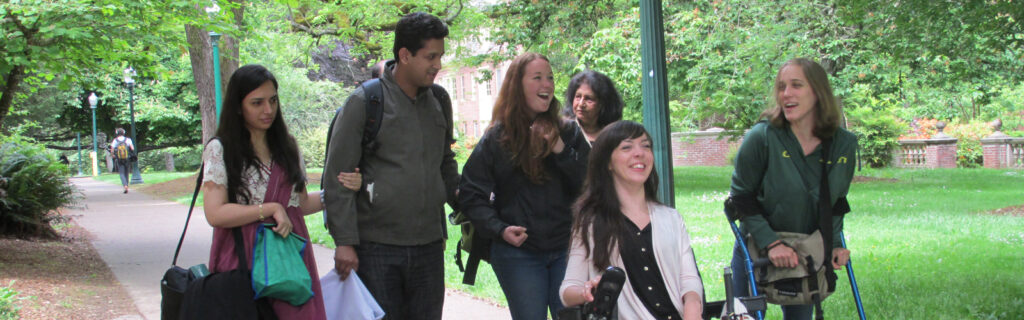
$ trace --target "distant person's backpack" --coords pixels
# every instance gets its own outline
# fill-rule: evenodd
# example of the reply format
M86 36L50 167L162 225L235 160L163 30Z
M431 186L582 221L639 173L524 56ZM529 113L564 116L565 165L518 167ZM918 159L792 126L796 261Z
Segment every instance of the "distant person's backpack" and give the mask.
M120 160L127 160L130 158L129 149L127 143L127 139L123 140L114 140L116 141L114 149L114 155L115 159Z

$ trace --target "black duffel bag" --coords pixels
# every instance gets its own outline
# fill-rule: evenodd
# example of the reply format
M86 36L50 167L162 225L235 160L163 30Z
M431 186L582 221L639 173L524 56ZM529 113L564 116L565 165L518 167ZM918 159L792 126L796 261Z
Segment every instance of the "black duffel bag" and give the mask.
M235 269L203 276L206 272L193 272L177 266L177 261L203 176L203 167L201 167L197 179L196 186L183 231L178 243L171 266L165 273L161 281L161 320L184 319L273 319L277 319L267 299L253 299L255 295L251 283L251 274L247 267L241 231L237 227L232 229L239 266ZM206 270L204 265L201 269Z
M195 280L188 284L181 306L181 319L209 319L213 320L230 319L269 319L276 320L277 318L266 297L254 300L255 293L252 287L252 278L245 259L240 228L235 227L232 231L234 235L236 253L239 257L237 269L215 273Z
M196 184L192 200L189 207L185 224L174 254L171 266L165 273L161 281L161 320L174 320L181 319L180 312L185 292L189 284L198 277L188 270L177 266L176 264L198 194L203 176L204 165L201 167L197 176Z

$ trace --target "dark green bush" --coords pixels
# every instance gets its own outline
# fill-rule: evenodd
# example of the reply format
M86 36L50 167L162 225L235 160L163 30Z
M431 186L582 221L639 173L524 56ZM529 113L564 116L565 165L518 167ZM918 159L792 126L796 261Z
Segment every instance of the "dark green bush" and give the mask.
M57 238L57 234L49 223L61 217L55 210L75 202L75 190L68 180L68 167L62 164L40 146L18 136L0 138L0 202L0 236Z

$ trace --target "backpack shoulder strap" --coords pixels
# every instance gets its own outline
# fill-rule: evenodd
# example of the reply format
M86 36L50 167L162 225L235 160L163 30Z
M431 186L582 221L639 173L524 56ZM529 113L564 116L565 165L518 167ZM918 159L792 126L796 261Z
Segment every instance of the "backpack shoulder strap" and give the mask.
M366 110L366 121L364 127L364 132L362 140L363 152L364 156L374 153L379 146L376 140L376 137L380 129L383 116L382 102L383 98L383 89L379 79L371 79L362 84L366 100L365 106Z
M446 121L446 129L445 136L447 145L455 142L453 129L454 129L452 104L448 92L440 85L435 83L431 86L431 90L434 96L439 102L441 104L442 112Z
M364 82L361 85L364 91L365 99L366 118L363 135L361 142L364 156L373 153L379 146L376 142L376 136L379 131L383 115L383 111L381 106L383 93L380 80L375 78ZM334 126L343 107L337 108L328 128L324 158L327 159L327 153L329 148ZM321 182L325 178L322 173ZM321 183L321 190L323 190L323 184Z

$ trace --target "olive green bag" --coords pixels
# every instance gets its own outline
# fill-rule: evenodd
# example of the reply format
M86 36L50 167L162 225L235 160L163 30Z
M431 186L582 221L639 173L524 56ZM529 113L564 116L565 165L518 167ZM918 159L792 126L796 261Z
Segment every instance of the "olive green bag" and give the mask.
M782 242L794 250L799 258L799 266L795 268L776 268L770 263L754 270L755 280L759 292L765 295L769 303L784 305L802 305L819 303L835 291L837 276L828 264L828 259L824 255L824 245L820 231L809 234L782 232L777 232ZM762 258L767 258L767 250L757 248L754 240L748 235L746 242L752 261Z

